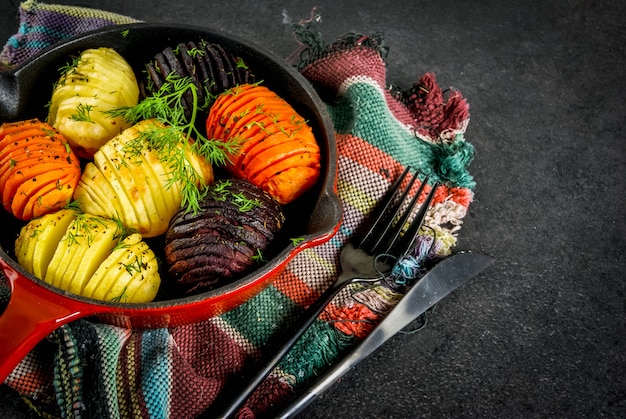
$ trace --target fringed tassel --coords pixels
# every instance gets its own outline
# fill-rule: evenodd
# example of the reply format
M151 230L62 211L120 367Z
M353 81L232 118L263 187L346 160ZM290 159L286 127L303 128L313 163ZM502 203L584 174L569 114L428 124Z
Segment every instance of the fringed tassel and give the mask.
M434 73L425 73L419 80L407 93L405 101L408 109L415 121L417 131L422 135L433 138L437 137L436 133L444 117L443 107L444 103L443 91L436 82Z
M415 121L417 134L422 137L426 137L433 141L443 140L449 142L455 140L456 135L464 133L469 121L469 105L460 92L450 89L450 95L446 101L444 92L438 84L434 73L425 73L406 93L396 88L394 96L404 102Z
M384 59L386 59L389 49L384 43L384 37L382 33L377 32L370 35L366 35L355 33L349 33L339 38L331 44L326 45L322 34L318 26L322 20L320 15L316 13L316 8L312 8L310 18L301 20L297 23L290 23L290 27L294 35L299 46L286 60L301 70L308 65L324 57L334 53L348 50L358 46L365 47L377 52Z
M463 185L471 189L475 186L475 182L472 176L467 170L467 168L473 159L474 155L474 146L470 143L463 140L460 138L452 142L441 143L438 147L433 148L434 155L433 162L433 170L437 175L439 179L444 179L451 184L456 185ZM461 138L461 135L456 136Z

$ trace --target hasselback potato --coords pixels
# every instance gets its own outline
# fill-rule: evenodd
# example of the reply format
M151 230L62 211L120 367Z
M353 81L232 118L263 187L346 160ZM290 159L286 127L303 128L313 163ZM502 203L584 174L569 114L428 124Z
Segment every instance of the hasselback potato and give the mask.
M268 88L254 84L244 84L219 95L211 108L206 122L207 138L238 142L240 146L236 154L230 156L230 161L227 165L227 170L236 177L248 180L268 193L281 204L286 204L294 200L315 184L320 174L320 150L310 126L288 103Z
M75 62L67 67L54 87L48 113L48 122L67 138L79 157L90 158L100 146L130 125L124 118L111 116L107 112L118 107L130 107L137 104L139 97L139 87L133 70L126 60L113 49L103 47L83 51Z
M218 181L209 187L208 192L201 202L199 213L179 211L173 218L165 237L165 256L168 273L177 283L183 292L191 293L210 289L235 280L248 272L263 261L266 252L284 222L281 206L267 194L247 181L236 179Z
M168 130L166 126L155 120L144 120L127 129L105 144L95 153L93 161L87 164L73 196L84 212L121 221L128 228L137 231L144 237L152 237L160 235L166 231L171 218L181 207L185 185L207 185L213 181L213 171L211 165L205 160L192 152L189 141L179 133ZM160 144L150 143L149 138Z
M15 250L17 261L24 269L57 288L87 297L108 301L141 303L152 301L155 297L161 282L156 256L137 233L126 235L126 230L118 223L112 220L87 214L80 214L71 209L64 209L31 221L22 228L15 244Z
M35 119L6 123L0 125L0 193L4 208L20 220L28 220L60 209L70 201L81 174L80 164L78 159L63 136L48 124Z

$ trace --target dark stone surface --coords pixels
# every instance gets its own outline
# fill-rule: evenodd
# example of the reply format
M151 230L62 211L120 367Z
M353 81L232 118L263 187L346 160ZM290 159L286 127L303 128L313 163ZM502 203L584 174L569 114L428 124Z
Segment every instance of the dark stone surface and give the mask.
M475 200L462 230L458 248L493 253L498 262L439 304L427 328L418 333L398 335L353 370L302 414L302 418L335 417L409 418L415 417L626 417L626 286L624 281L626 242L626 147L621 132L626 116L624 70L626 63L626 27L623 22L626 3L619 1L548 0L523 2L485 0L480 2L422 1L415 0L366 2L350 1L285 2L275 1L187 1L174 7L172 1L124 2L102 0L64 3L95 5L144 20L180 22L213 27L261 43L286 58L296 46L283 21L308 18L314 4L322 18L321 27L328 41L347 32L383 32L389 48L388 81L406 88L425 72L434 70L441 85L457 87L470 101L472 118L466 136L478 150L471 169L478 183ZM0 2L0 39L5 40L18 28L13 2ZM8 404L4 388L0 411L3 417L22 417L23 407Z

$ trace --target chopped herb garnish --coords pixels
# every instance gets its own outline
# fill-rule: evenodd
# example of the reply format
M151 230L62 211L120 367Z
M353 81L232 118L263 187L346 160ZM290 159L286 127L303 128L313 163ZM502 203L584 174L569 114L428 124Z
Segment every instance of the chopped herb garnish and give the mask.
M303 237L299 237L297 238L290 238L290 240L292 243L292 244L294 247L299 245L300 243L304 242L304 238Z
M196 119L199 110L197 88L190 78L169 74L161 88L135 106L118 108L105 112L112 117L122 117L131 124L148 119L154 119L162 123L142 132L138 138L125 145L126 151L139 153L145 148L157 150L160 161L168 167L172 176L170 185L175 183L180 185L182 192L182 201L181 206L192 212L199 212L199 202L205 194L198 185L198 174L188 161L187 155L191 153L203 158L216 167L223 165L229 160L228 156L234 154L240 145L233 141L225 142L207 138L196 128ZM185 117L184 96L191 93L192 107L189 118ZM185 139L192 139L195 141L182 141Z
M72 114L69 118L74 121L80 122L84 122L95 123L91 118L90 112L93 110L93 105L86 105L79 103L76 109L76 113Z

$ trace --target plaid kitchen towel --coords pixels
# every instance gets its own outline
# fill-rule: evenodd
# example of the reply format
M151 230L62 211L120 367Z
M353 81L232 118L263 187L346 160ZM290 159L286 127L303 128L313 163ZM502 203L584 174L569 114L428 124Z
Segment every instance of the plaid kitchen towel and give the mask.
M475 150L463 136L469 120L468 103L455 89L441 89L433 73L425 73L407 90L387 85L385 62L387 51L382 34L365 35L349 34L326 46L313 18L292 25L300 46L294 64L315 87L326 102L334 123L338 150L338 192L344 208L344 218L337 235L325 244L302 252L272 284L249 302L223 315L199 323L170 329L130 330L81 319L59 328L26 357L3 384L17 391L30 406L46 417L166 418L196 418L214 403L227 382L258 357L265 345L280 332L338 276L340 250L392 181L409 165L444 185L438 190L413 254L398 263L389 277L374 286L353 285L342 291L238 413L243 418L265 416L336 361L383 317L422 273L425 260L440 259L450 254L473 196L474 182L467 169ZM30 0L20 6L20 31L8 41L0 57L6 68L17 65L52 43L81 32L107 25L135 20L98 10L44 4Z

